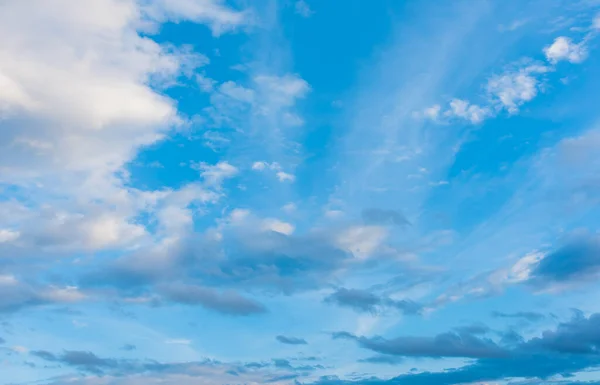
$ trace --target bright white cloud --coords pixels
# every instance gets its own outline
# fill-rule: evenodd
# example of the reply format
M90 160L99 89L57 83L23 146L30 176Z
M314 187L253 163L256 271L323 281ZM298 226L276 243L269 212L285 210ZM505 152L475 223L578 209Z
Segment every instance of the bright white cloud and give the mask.
M569 37L557 37L552 44L544 48L544 52L548 61L553 64L564 60L573 63L579 63L583 61L587 58L587 49L583 43L575 44Z

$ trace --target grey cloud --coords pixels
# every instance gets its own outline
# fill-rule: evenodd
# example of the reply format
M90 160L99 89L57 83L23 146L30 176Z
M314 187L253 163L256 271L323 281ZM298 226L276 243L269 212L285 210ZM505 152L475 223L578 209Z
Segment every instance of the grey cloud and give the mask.
M383 354L396 356L415 357L428 357L432 358L451 357L479 358L492 357L501 357L507 355L507 351L490 339L480 337L476 335L464 332L448 332L437 335L433 337L400 337L392 339L387 339L378 336L371 338L361 336L357 336L344 332L339 333L334 333L333 338L338 339L342 338L356 341L360 347Z
M539 321L545 318L544 314L533 312L524 312L506 313L496 311L492 312L492 316L498 318L509 318L524 319L531 322Z
M408 315L415 315L421 313L422 306L412 301L406 300L394 300L388 297L377 295L369 291L364 290L340 288L335 292L325 298L325 302L335 304L339 306L348 307L360 312L377 313L386 308L392 308L400 311Z
M280 343L292 345L306 345L307 343L305 339L295 337L291 337L280 335L276 336L276 340L280 342Z
M383 364L396 365L404 362L404 359L402 357L383 355L377 355L375 356L369 357L364 359L360 359L359 362L366 363L379 364Z
M78 368L78 369L97 374L101 374L106 369L115 369L123 365L123 363L113 359L103 359L90 352L82 351L65 351L59 356L47 351L32 351L31 354L46 361L55 362Z
M231 291L221 293L215 290L203 287L191 285L172 285L164 288L161 291L166 298L173 302L191 305L200 305L206 308L220 313L232 315L244 316L266 312L266 308L261 304L253 300L246 298L235 292Z
M589 318L585 318L581 313L577 313L569 322L560 323L555 330L549 330L544 332L541 337L534 338L527 342L525 346L529 348L549 350L561 353L588 354L597 354L600 350L600 313L593 314Z
M574 240L552 252L539 261L532 271L530 282L539 284L543 284L555 282L570 282L588 279L596 276L600 271L600 238L596 236L584 236Z
M526 341L513 331L503 336L499 343L487 340L474 340L470 338L457 344L456 338L438 338L449 333L430 338L403 338L388 340L378 337L372 338L358 337L346 332L335 333L333 338L342 338L354 340L363 348L393 356L424 356L465 357L476 358L475 362L459 368L445 371L403 375L387 380L372 378L359 384L382 385L424 385L433 383L443 385L489 381L496 381L511 378L522 378L544 380L557 375L567 377L580 371L600 365L600 314L594 314L587 318L578 313L570 320L559 324L555 330L547 330L538 337ZM349 385L357 382L328 378L322 378L313 385ZM451 341L443 346L437 343L444 340Z
M383 225L395 225L399 226L410 225L409 221L405 218L403 214L396 210L386 209L371 208L367 209L364 209L361 214L363 220L366 224Z
M191 236L170 247L167 254L138 253L123 257L107 266L101 266L81 280L81 285L111 287L129 293L155 289L158 285L174 282L200 284L205 287L220 288L256 289L287 294L325 286L333 273L343 267L352 257L349 253L338 248L329 234L302 236L286 235L275 232L265 232L244 228L224 231L222 240L218 241L200 236ZM169 262L153 264L146 262L153 259Z
M94 383L96 379L113 377L111 384L128 384L127 378L144 378L140 383L180 384L183 379L190 384L198 383L199 379L206 379L207 383L270 383L280 381L281 378L296 378L306 375L312 371L324 368L320 365L309 365L295 366L287 359L274 359L268 362L260 363L226 363L208 359L194 362L170 363L163 363L151 360L145 360L106 358L99 357L93 353L84 351L65 351L59 354L41 350L29 353L39 359L73 368L79 371L89 373L95 376L81 377L87 381L58 381L51 384L74 383Z
M137 349L137 347L135 345L131 344L124 344L120 349L120 350L127 351L132 351Z
M65 287L52 287L45 285L41 285L38 283L19 281L18 279L11 276L10 281L0 285L0 313L11 313L29 307L58 304L69 302L73 299L60 295L60 290Z

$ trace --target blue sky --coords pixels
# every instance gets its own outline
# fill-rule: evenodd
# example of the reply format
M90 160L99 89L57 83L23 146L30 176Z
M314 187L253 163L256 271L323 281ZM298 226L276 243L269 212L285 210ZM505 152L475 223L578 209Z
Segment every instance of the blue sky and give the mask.
M89 385L219 385L223 384L370 385L474 384L483 385L600 385L600 234L600 138L598 96L600 78L600 2L593 0L421 1L231 0L25 0L0 3L0 384Z

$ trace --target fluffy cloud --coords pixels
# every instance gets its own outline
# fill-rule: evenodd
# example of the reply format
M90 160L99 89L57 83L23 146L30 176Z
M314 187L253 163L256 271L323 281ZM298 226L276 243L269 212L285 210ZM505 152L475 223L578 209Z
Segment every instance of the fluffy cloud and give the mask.
M573 63L579 63L587 58L587 49L583 43L576 44L572 42L572 40L566 37L557 37L552 44L544 48L544 53L549 62L555 64L560 61L564 60Z
M456 117L464 119L469 121L473 124L477 124L482 122L485 118L491 114L491 111L487 108L472 104L464 100L458 99L453 99L450 103L450 109L444 113L445 115L451 117Z
M547 67L539 65L532 65L513 71L508 71L500 75L496 75L489 79L487 86L487 90L493 99L497 102L499 106L505 109L510 113L516 113L521 105L533 99L539 92L541 83L537 75L546 73L550 70Z

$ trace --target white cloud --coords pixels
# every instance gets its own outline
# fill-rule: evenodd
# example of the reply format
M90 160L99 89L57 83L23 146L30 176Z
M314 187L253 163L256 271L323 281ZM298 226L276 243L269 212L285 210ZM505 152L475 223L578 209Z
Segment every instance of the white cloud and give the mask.
M587 58L587 49L583 43L576 44L572 42L572 40L567 37L557 37L552 44L544 48L544 52L548 61L553 64L555 64L560 61L566 60L572 63L579 63L583 61Z
M155 19L160 21L165 20L189 20L208 24L211 28L213 34L217 36L229 30L250 22L248 13L233 10L225 6L221 0L156 0L147 2L147 5L143 8L145 12Z
M201 90L205 92L212 92L214 89L216 82L215 80L208 77L203 74L197 74L196 76L196 80Z
M533 268L544 256L545 254L535 251L524 256L518 260L508 269L499 269L493 272L489 275L488 280L494 287L500 288L510 284L515 284L527 281L529 278Z
M262 94L266 101L264 108L271 109L277 107L290 107L295 103L297 99L302 98L307 94L310 88L306 81L297 76L288 74L283 76L261 75L255 77L254 81Z
M261 171L265 169L270 166L268 163L261 161L257 161L252 164L252 169L257 171Z
M19 238L20 234L18 231L14 231L6 229L0 229L0 243L6 243L11 242Z
M254 101L255 96L253 90L243 87L239 85L232 81L227 81L219 86L219 91L223 94L233 99L241 102L250 103Z
M474 124L481 123L486 117L490 115L490 112L488 108L481 107L479 106L460 99L453 99L450 103L450 109L444 113L446 116L457 117L467 120Z
M592 28L595 29L600 29L600 14L596 15L594 19L593 18Z
M161 140L167 130L181 122L173 102L157 90L170 86L181 75L189 76L194 68L207 62L203 55L191 53L188 49L158 44L145 34L167 20L189 20L208 23L216 34L245 23L246 14L229 9L219 1L197 1L185 0L142 2L131 0L90 0L85 2L66 0L26 0L0 3L0 132L0 182L18 185L34 198L27 207L0 219L2 240L16 242L24 250L89 250L131 246L149 236L143 226L133 221L139 211L154 207L159 201L164 213L157 217L163 228L173 228L176 222L184 223L185 211L176 216L174 192L143 192L125 186L124 165L134 158L140 148ZM215 183L231 175L232 168L223 167L206 171L206 180ZM214 192L205 202L216 200ZM2 203L0 213L7 207ZM163 201L169 195L170 203Z
M193 342L191 340L187 339L167 339L165 342L165 344L179 345L189 345Z
M423 111L423 115L427 118L431 119L432 120L437 120L439 116L441 109L441 105L437 104L427 108Z
M276 174L277 177L280 182L294 182L295 180L295 176L292 174L287 173L282 171L278 171Z
M282 210L287 213L292 213L297 210L297 206L295 203L291 202L282 207Z
M536 75L545 73L551 70L547 67L538 65L531 65L514 71L508 71L500 75L494 76L488 80L487 89L494 101L511 113L516 113L519 107L526 102L531 101L539 92L541 83Z
M280 182L291 182L295 181L295 177L293 174L289 173L283 171L281 166L279 163L275 162L270 163L262 161L257 161L252 164L252 169L256 171L263 171L268 169L275 172L275 175Z
M62 288L52 286L41 292L40 297L50 302L64 303L68 303L77 302L83 300L87 296L81 292L80 292L78 288L73 286L69 286Z
M369 257L380 247L387 236L388 232L386 228L381 226L354 226L342 231L337 237L336 241L340 248L347 250L355 255L357 258L362 259Z
M287 235L291 235L294 231L295 227L291 224L277 219L269 218L264 220L263 219L262 227L264 231L272 231Z
M215 187L220 187L223 181L227 179L231 178L238 174L238 169L234 166L225 161L221 161L214 165L210 165L206 163L202 162L198 164L193 165L192 167L201 171L200 175L204 180L207 185Z

